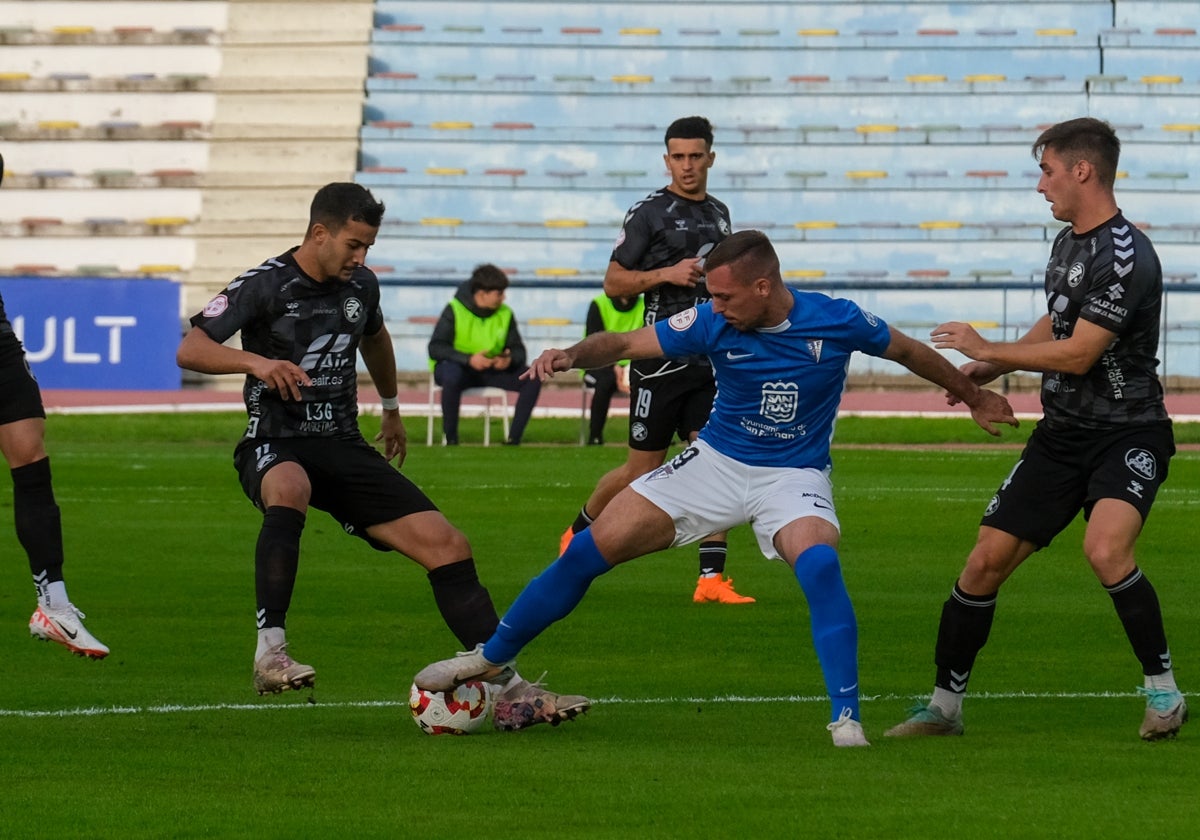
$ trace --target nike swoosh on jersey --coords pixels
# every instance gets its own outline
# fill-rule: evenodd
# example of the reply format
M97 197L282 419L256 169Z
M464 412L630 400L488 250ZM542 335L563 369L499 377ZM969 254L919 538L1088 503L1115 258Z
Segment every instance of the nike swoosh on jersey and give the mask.
M732 361L751 357L755 355L753 352L749 353L736 354L732 351L727 351L727 359Z

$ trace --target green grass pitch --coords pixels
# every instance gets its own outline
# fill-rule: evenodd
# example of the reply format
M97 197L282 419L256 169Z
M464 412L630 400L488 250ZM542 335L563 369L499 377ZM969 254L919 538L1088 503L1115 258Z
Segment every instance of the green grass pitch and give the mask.
M412 724L405 703L413 672L455 650L419 567L346 537L323 512L310 512L289 628L294 654L318 670L316 691L259 699L249 684L254 641L253 548L260 518L239 491L230 458L242 421L221 415L50 417L48 441L66 532L69 592L114 654L94 663L29 639L25 624L35 602L24 557L11 528L11 487L0 494L0 837L162 838L283 837L1018 837L1190 836L1200 818L1200 723L1191 723L1177 741L1146 745L1138 739L1140 673L1109 601L1081 558L1081 522L1021 568L1003 591L991 640L976 667L962 738L892 742L881 735L932 687L932 647L940 608L973 542L979 513L1016 458L1013 447L992 444L966 420L845 420L839 425L834 477L843 529L841 560L858 616L867 750L836 750L824 728L828 715L801 592L785 566L762 559L745 527L732 533L729 572L757 604L734 607L691 604L696 567L694 546L642 558L598 580L578 610L530 645L521 659L524 675L597 700L591 714L560 727L457 738L425 736ZM577 421L537 421L522 448L412 446L405 469L471 538L483 579L501 611L554 556L559 535L601 474L623 458L622 446L576 447ZM1179 454L1139 545L1139 560L1160 593L1182 689L1200 688L1200 578L1195 564L1200 453ZM846 443L977 443L974 447L859 447ZM1020 444L1031 423L1000 442ZM1180 427L1180 440L1197 440L1196 429Z

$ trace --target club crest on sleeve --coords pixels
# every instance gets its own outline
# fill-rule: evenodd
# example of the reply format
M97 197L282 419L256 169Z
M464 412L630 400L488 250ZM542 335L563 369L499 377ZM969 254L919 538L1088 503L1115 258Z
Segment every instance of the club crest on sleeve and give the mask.
M203 308L202 313L204 316L210 318L218 316L224 312L228 306L228 300L227 296L223 294L219 294L208 302Z
M675 314L671 316L668 323L673 330L680 331L685 330L695 322L697 315L697 310L693 307Z

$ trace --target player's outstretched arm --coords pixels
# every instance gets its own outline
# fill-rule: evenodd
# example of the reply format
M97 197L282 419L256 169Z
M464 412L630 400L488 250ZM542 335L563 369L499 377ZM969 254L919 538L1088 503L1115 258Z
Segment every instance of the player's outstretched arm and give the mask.
M580 342L565 349L552 348L545 351L531 363L529 370L522 374L522 378L547 380L556 373L574 368L589 369L611 365L622 359L637 359L661 356L662 352L654 327L644 327L634 331L621 333L611 332L594 333Z
M959 400L967 404L976 423L989 434L1000 435L995 424L1002 423L1015 427L1020 426L1009 403L1002 395L979 387L973 380L928 346L891 327L891 340L883 357L901 364L915 374L943 388Z

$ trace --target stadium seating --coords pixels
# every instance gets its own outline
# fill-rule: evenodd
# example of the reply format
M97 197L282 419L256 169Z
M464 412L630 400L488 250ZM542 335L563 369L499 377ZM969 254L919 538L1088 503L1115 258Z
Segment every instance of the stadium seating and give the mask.
M1120 195L1123 209L1150 231L1171 276L1186 277L1200 266L1200 39L1191 6L1183 0L1058 0L996 4L979 0L880 2L713 0L679 3L438 0L346 0L332 19L321 2L307 2L273 17L265 4L231 4L222 0L34 3L0 0L0 94L8 105L0 124L8 167L0 225L5 244L0 273L21 265L70 273L82 265L133 272L157 267L188 282L188 309L249 264L295 243L314 184L354 177L386 201L389 210L372 256L393 297L388 312L434 311L476 262L490 261L515 269L513 294L530 295L521 310L552 315L579 310L598 285L628 206L668 180L661 161L663 129L676 116L702 112L716 125L718 158L708 185L731 209L735 226L769 230L795 283L876 286L964 281L1036 285L1048 242L1059 227L1034 191L1039 173L1028 148L1042 128L1071 114L1089 114L1113 121L1123 141ZM302 73L288 60L298 48L306 55Z

